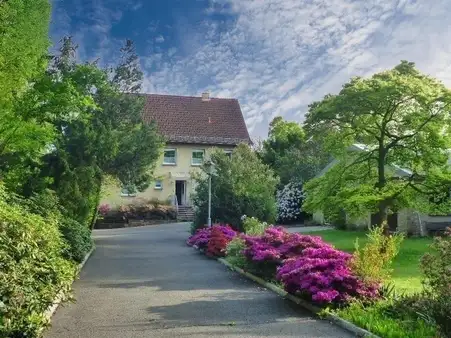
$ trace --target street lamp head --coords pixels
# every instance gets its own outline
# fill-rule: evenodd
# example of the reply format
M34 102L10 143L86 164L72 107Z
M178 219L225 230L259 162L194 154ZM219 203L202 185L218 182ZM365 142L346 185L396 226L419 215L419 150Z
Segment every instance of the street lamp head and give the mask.
M209 159L204 162L204 166L205 166L208 173L211 174L212 174L214 165L214 163Z

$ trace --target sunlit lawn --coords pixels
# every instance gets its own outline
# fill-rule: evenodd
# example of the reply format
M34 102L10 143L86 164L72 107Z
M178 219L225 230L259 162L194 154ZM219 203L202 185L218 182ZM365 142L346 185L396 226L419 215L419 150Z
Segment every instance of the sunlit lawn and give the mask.
M422 255L427 251L428 247L432 242L432 238L406 238L401 245L401 249L393 264L394 271L393 276L393 281L398 289L402 289L409 293L421 290L421 282L419 266L419 261ZM311 235L317 235L322 237L327 242L331 243L337 248L352 253L354 250L354 243L356 238L359 238L359 244L362 245L366 242L366 234L362 232L334 230L327 230L325 231L312 232Z

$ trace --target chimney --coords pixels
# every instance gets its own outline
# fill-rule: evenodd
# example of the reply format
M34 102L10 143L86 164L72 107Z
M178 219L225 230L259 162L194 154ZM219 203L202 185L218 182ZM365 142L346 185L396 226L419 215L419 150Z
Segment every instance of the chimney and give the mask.
M210 93L208 92L203 92L202 95L202 101L210 101Z

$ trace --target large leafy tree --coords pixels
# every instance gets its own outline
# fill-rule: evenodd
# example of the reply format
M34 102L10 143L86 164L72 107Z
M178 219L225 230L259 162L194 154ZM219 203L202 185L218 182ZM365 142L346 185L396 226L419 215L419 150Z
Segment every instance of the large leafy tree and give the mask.
M384 224L389 213L405 207L411 207L427 212L450 212L448 196L451 185L451 173L448 163L449 149L451 145L450 129L451 92L440 82L419 72L411 62L403 61L393 69L376 74L369 78L352 78L337 95L328 95L321 101L312 104L306 118L306 130L323 142L336 159L335 164L321 177L310 181L306 187L307 199L305 207L311 211L341 208L350 215L359 216L369 211L378 215L376 224Z
M16 187L29 172L24 163L28 161L38 161L45 147L54 136L52 126L34 114L34 105L29 94L33 87L32 83L44 72L47 62L46 55L49 44L48 35L48 29L50 17L50 5L48 0L11 0L9 1L0 1L0 180L4 181L11 187Z
M269 127L268 138L262 142L261 149L258 150L259 155L263 162L271 167L280 178L280 183L282 186L294 181L304 182L310 179L324 166L329 157L323 152L320 144L315 140L311 138L307 138L305 132L299 123L286 121L280 116L273 119Z
M38 174L30 176L23 188L23 192L26 196L48 187L56 191L64 209L70 217L84 223L93 221L99 200L102 182L105 175L110 175L143 190L150 179L153 165L159 155L161 140L153 125L143 124L141 116L144 105L142 98L136 94L137 84L142 78L137 77L139 64L129 55L134 53L133 44L128 41L122 51L124 55L116 70L101 70L96 63L77 64L74 56L77 47L73 43L71 38L63 38L59 53L52 58L52 62L46 75L36 83L35 87L38 93L46 97L38 107L42 118L47 118L54 128L56 135L44 156ZM127 68L133 71L120 71Z
M242 144L237 147L230 158L221 150L216 151L210 156L214 164L215 173L212 177L212 218L214 222L225 222L237 227L241 227L241 216L245 215L259 219L270 223L275 221L276 211L275 191L278 180L271 169L260 161L255 152L251 150L249 146ZM208 168L202 167L203 172L195 176L196 186L193 202L196 210L196 226L204 226L207 220L208 200Z

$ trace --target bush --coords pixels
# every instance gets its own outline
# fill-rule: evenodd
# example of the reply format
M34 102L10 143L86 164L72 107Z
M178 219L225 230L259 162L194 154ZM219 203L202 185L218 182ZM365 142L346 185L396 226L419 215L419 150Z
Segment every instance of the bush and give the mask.
M424 286L425 296L428 300L427 304L429 313L436 323L442 334L446 337L451 336L451 228L448 228L444 237L436 237L431 247L432 250L424 255L421 260L421 266L424 276L423 284Z
M265 278L274 278L277 266L281 264L285 259L297 256L306 248L311 247L320 247L326 245L318 236L307 236L299 234L293 234L289 233L282 227L268 227L262 236L243 236L246 247L243 252L250 263L252 263L251 267L253 272Z
M75 271L75 265L60 256L65 247L58 229L57 219L52 217L44 218L29 211L17 205L4 202L5 191L0 191L0 293L1 297L0 306L0 337L37 337L38 330L47 324L42 314L52 302L57 293L61 290L69 290Z
M333 311L342 318L350 321L358 326L368 330L373 333L381 337L392 338L408 338L431 337L437 337L436 328L425 320L419 318L413 317L407 312L397 310L393 313L393 303L385 301L374 303L370 305L359 302L354 302L347 307Z
M215 174L212 178L212 219L216 222L232 224L242 231L241 215L247 215L269 223L274 223L276 215L276 208L275 193L278 180L274 177L274 173L258 159L257 155L247 146L243 144L236 148L231 159L226 156L223 151L212 152L211 158L215 165ZM203 167L202 172L193 176L196 183L196 188L192 198L195 211L195 223L199 226L204 225L208 212L208 178L207 169Z
M91 231L88 227L81 224L75 220L66 218L61 220L59 226L60 230L67 245L66 249L64 250L63 255L66 259L72 260L78 263L82 262L88 252L92 249L93 243L91 237Z
M260 222L257 218L253 217L247 217L245 214L242 218L244 232L249 235L253 235L254 236L259 235L263 235L266 229L269 225L265 222Z
M368 232L368 240L363 248L360 249L357 238L355 244L355 250L351 262L351 267L354 273L361 278L371 282L375 282L380 283L389 280L392 272L391 267L393 260L397 255L404 237L400 234L386 236L383 232L383 227L375 227Z
M352 273L348 265L351 258L350 254L335 249L327 245L319 248L307 248L302 251L302 255L286 260L277 272L277 279L283 283L286 290L291 293L299 293L304 297L318 303L332 303L337 304L349 302L353 298L371 300L379 297L379 285L365 283Z
M225 252L226 244L235 237L237 233L230 226L226 225L222 225L216 224L211 227L203 228L197 230L195 234L189 237L186 243L191 246L196 246L201 249L205 249L207 248L212 237L212 232L214 228L217 237L217 231L220 231L224 235L227 242L224 246L220 248Z
M302 204L304 197L302 187L302 183L294 182L290 182L277 192L277 218L278 222L283 224L287 224L300 221L303 219L304 214L302 211Z
M245 248L245 241L239 236L237 236L229 242L226 249L226 259L229 263L233 265L241 268L245 268L247 264L245 263L247 262L246 258L243 253L243 251Z
M207 248L207 255L212 256L221 257L225 256L226 252L227 244L236 236L236 232L229 227L217 226L213 226L210 235L210 239Z

